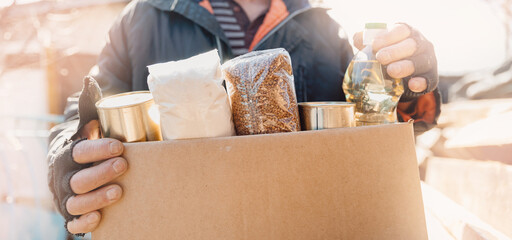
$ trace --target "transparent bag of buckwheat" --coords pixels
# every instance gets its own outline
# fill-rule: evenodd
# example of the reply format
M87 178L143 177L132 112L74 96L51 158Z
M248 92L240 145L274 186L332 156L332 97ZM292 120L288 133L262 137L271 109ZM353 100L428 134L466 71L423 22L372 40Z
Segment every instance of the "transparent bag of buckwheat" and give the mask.
M222 68L223 76L226 81L226 85L233 115L233 119L237 135L248 135L300 131L300 124L298 108L295 90L293 72L289 53L282 48L251 52L233 59L223 64Z

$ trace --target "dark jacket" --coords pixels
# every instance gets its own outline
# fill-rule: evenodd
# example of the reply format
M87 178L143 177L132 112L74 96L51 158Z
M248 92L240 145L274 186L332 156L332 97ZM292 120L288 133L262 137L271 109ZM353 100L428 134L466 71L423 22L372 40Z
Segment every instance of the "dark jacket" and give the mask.
M217 22L214 16L196 2L184 0L174 1L150 0L132 2L114 24L109 34L109 41L100 56L98 63L99 72L93 75L107 94L125 91L148 89L147 82L148 71L146 66L157 63L183 59L217 48L222 52L221 59L225 61L233 57L227 38ZM290 53L294 74L298 101L345 100L341 85L345 70L353 55L353 51L346 38L339 38L340 27L326 15L326 10L311 8L307 1L286 1L289 16L273 29L271 33L256 46L253 50L283 47Z
M187 58L216 48L221 54L222 62L233 57L227 38L214 17L209 11L207 0L200 2L192 0L141 0L131 2L113 25L108 35L108 41L100 56L96 67L91 70L91 74L99 83L105 95L128 91L147 90L148 65ZM258 50L282 47L288 51L291 57L297 97L299 102L308 101L344 101L345 97L342 88L342 80L347 67L353 55L353 51L344 33L338 24L329 17L325 9L311 7L307 0L272 0L272 6L267 15L271 15L275 20L264 23L260 28L268 30L256 35L253 50ZM70 137L78 128L76 104L70 103L67 113L70 121L55 128L51 137L51 149L48 157L50 166L49 173L49 183L62 214L66 216L65 205L66 197L60 195L58 188L67 188L60 192L69 191L68 173L64 180L55 175L54 166L60 161L71 161L58 158L67 154L59 154L71 145ZM439 96L433 93L434 99L434 118L430 118L418 131L424 131L433 126L439 114ZM416 118L423 116L413 107L402 112L416 114Z

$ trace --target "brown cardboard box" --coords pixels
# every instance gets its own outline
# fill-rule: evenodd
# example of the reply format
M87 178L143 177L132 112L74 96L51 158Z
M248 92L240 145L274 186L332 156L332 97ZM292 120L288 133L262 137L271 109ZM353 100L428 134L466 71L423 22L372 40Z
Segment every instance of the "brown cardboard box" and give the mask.
M120 202L104 210L101 224L93 234L93 240L132 239L169 239L184 240L207 239L237 240L334 239L427 239L426 226L414 145L412 123L379 126L250 136L126 144L125 156L131 167L119 181L124 189L124 195Z

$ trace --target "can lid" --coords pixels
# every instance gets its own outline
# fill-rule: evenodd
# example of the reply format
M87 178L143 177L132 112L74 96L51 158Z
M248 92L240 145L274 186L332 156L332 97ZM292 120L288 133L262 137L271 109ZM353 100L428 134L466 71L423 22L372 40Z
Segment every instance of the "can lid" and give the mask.
M366 23L365 25L365 29L385 29L387 28L387 24L385 23Z
M354 103L344 102L338 101L336 102L304 102L297 104L301 107L310 108L319 108L317 107L324 108L348 108L353 107L356 105Z
M136 91L132 92L127 92L114 95L107 97L101 99L95 104L98 109L117 109L131 107L144 103L148 102L153 100L152 94L148 91Z

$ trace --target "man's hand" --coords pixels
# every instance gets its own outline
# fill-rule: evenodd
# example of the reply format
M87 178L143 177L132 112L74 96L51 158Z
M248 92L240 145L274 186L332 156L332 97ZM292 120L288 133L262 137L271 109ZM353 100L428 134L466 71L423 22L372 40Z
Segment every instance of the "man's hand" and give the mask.
M103 186L121 175L127 170L128 165L126 160L119 156L123 153L123 145L119 140L105 138L100 140L99 124L97 120L93 120L83 127L81 134L82 138L89 139L80 142L74 147L72 156L75 162L82 164L91 163L96 163L92 167L84 169L71 176L70 183L71 188L76 195L68 199L66 206L67 211L73 215L81 215L80 217L68 222L67 227L68 231L74 234L91 232L97 227L100 221L101 217L99 210L119 200L122 195L122 190L120 186L116 184L111 184Z
M387 73L394 78L404 78L415 74L422 74L431 70L434 62L431 62L429 54L434 54L428 52L424 53L421 45L432 44L423 38L414 38L410 27L405 24L396 24L390 28L388 32L379 34L374 40L373 45L373 49L376 54L377 60L382 64L387 66ZM413 77L408 82L409 89L413 92L419 93L425 91L428 87L426 77ZM359 32L354 35L354 45L359 49L363 49L363 32Z

